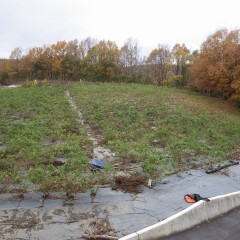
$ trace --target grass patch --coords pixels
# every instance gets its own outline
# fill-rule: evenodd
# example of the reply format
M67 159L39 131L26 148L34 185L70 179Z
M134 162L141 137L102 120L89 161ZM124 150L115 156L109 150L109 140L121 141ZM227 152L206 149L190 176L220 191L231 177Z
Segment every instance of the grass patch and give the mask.
M3 187L15 186L14 183L19 185L23 188L31 188L29 180L33 183L38 185L42 191L48 191L57 190L60 191L80 191L88 188L90 183L84 176L90 171L88 162L91 151L92 143L88 138L86 132L79 125L76 120L77 115L71 108L65 95L63 87L44 86L35 88L27 88L5 89L0 90L0 182ZM55 167L52 165L57 158L62 158L67 161L63 166Z
M100 84L74 84L69 87L71 93L78 104L87 122L102 135L104 146L113 149L124 162L137 162L152 176L159 177L167 175L177 171L189 168L197 164L202 166L211 162L220 162L226 158L229 152L233 151L239 148L240 140L240 117L239 110L231 106L230 104L218 99L204 96L184 90L149 85L131 84L118 84L102 83Z
M75 101L79 106L85 120L91 127L93 131L100 135L104 147L112 149L116 154L119 160L120 168L133 166L140 164L146 173L152 178L158 178L196 166L201 168L212 162L220 162L230 156L240 146L240 116L239 109L235 108L230 104L221 100L204 96L184 90L147 85L133 84L119 84L107 83L95 84L80 83L68 85L69 90ZM0 89L0 179L1 193L6 189L10 191L19 191L19 188L27 190L38 188L44 192L53 191L62 191L68 193L85 190L103 184L112 183L114 168L110 165L98 172L92 172L89 162L92 152L92 143L88 138L86 130L76 120L77 114L70 106L63 86L41 86L37 87L8 89ZM64 164L56 165L55 161L59 159L64 160Z

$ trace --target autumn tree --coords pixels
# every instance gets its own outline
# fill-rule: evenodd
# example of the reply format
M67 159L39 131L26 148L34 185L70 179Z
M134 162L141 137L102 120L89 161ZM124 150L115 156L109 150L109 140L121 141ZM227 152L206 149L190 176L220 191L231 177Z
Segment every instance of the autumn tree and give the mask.
M7 65L7 60L5 59L0 59L0 84L7 84L9 77L9 76L6 65Z
M162 84L167 80L168 72L170 71L171 67L171 60L172 58L171 53L168 47L164 45L159 45L157 49L152 50L148 57L146 62L151 70L153 81L156 84Z
M19 79L20 75L20 68L19 70L20 61L22 57L22 49L20 47L16 47L11 53L8 61L5 61L5 70L4 68L5 73L3 74L5 79L5 80L9 78L9 79L14 80L15 80Z
M215 32L215 33L208 37L206 41L202 44L200 52L196 58L192 61L191 74L191 80L189 84L190 87L210 93L216 95L221 95L224 99L231 98L240 100L240 34L239 30L228 31L227 29L222 29Z
M190 53L189 49L184 45L186 44L179 45L181 44L175 44L175 45L172 50L172 54L174 61L175 66L174 71L175 76L176 74L176 79L178 79L177 84L178 85L182 85L180 86L186 85L187 81L187 62L189 58L189 53Z
M75 40L67 42L66 47L66 51L62 59L61 60L60 64L62 76L63 79L67 79L70 80L70 79L74 80L78 78L79 78L80 72L80 66L81 50L80 43L75 38Z
M90 80L107 81L111 81L117 78L117 70L119 63L119 50L115 42L102 40L88 51L87 55L82 63L84 67L83 68L86 77Z

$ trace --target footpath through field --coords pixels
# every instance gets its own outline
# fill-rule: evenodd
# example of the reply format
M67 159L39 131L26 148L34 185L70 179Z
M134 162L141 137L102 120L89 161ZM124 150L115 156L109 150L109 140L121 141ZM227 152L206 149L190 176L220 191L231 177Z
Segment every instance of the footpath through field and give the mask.
M26 194L20 199L8 194L4 194L0 195L1 202L0 207L0 239L10 239L14 238L27 239L79 239L84 233L101 234L105 234L120 237L134 232L164 219L184 209L189 206L184 200L183 196L188 193L198 193L203 196L208 197L224 194L240 190L240 165L233 166L221 173L208 174L199 170L193 170L167 178L162 181L166 184L159 183L153 189L145 188L143 192L135 195L118 191L114 191L108 188L100 188L95 197L91 197L90 192L75 195L76 200L52 199L43 199L43 193L30 193ZM53 197L57 198L58 194L53 194Z

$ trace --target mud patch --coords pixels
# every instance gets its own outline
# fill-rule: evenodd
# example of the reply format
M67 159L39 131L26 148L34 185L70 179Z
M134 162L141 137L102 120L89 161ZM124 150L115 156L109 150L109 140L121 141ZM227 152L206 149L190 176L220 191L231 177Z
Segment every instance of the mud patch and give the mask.
M125 192L134 193L136 194L142 192L143 190L143 186L146 185L147 178L145 177L147 176L137 175L117 175L119 176L115 176L115 188L121 190Z
M228 160L233 160L240 161L240 150L239 150L235 152L234 152L228 156Z

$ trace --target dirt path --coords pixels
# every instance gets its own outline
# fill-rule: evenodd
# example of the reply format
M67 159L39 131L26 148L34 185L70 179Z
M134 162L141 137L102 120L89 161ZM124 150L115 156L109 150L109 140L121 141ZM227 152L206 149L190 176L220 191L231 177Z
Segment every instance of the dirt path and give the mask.
M90 140L92 141L93 145L93 158L95 159L99 159L108 162L113 162L115 159L115 153L114 153L109 149L103 147L100 143L100 136L94 133L94 132L89 125L85 123L85 121L81 112L77 106L74 100L71 96L68 90L66 90L66 94L68 99L71 106L77 114L78 115L77 119L80 124L87 130L87 134Z

